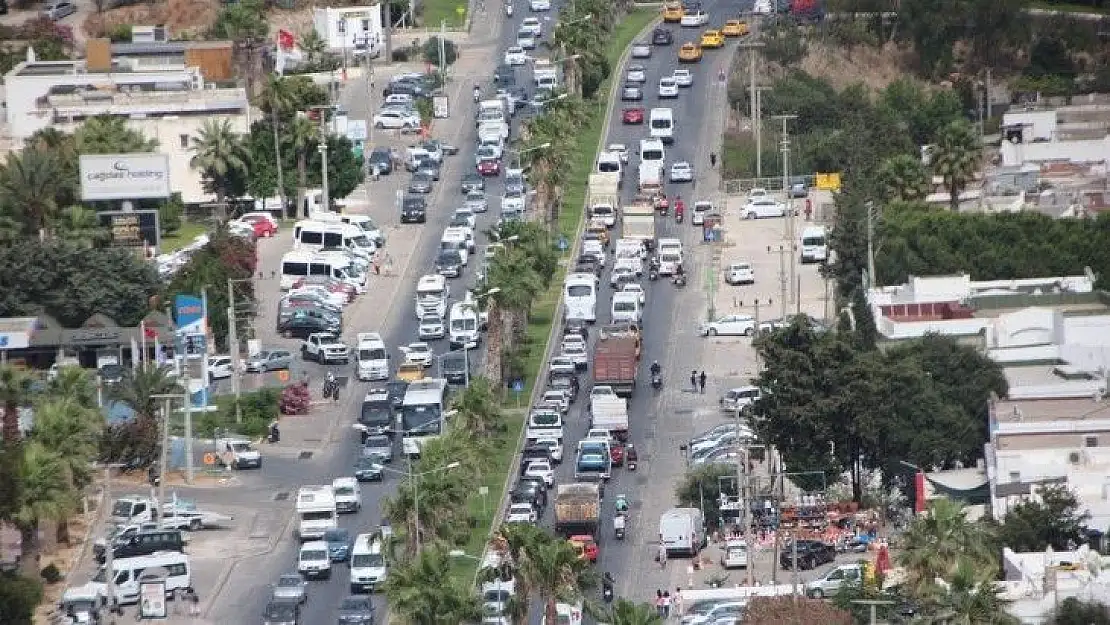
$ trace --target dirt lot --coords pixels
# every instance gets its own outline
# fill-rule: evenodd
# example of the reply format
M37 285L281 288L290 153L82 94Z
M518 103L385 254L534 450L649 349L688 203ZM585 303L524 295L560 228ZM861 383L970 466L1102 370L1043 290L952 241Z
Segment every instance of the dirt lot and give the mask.
M130 24L163 24L169 28L174 38L201 38L216 20L222 6L219 0L168 0L154 4L142 4L106 10L100 15L89 15L84 24L84 31L90 37L103 36L111 32L115 26ZM300 36L312 28L312 6L290 10L272 9L269 14L272 34L281 29L289 30Z

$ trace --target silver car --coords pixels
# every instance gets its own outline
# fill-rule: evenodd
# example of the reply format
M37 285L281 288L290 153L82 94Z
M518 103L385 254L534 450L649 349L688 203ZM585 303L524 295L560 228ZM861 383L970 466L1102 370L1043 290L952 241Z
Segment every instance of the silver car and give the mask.
M307 583L299 573L288 573L281 575L273 586L272 597L279 600L296 601L303 604L307 599Z
M289 350L279 349L273 349L271 350L263 350L248 359L245 366L246 372L258 372L260 373L279 370L288 370L292 362L292 355Z
M420 340L428 340L441 339L445 337L446 333L444 320L436 314L422 315L418 329L418 336Z
M633 44L631 51L632 58L650 58L652 53L651 45L647 42L640 41Z
M464 207L474 213L485 213L488 209L488 202L483 192L469 192L466 196Z
M393 445L392 441L388 436L382 435L369 435L363 445L361 452L362 456L366 458L376 458L379 462L388 463L392 461L393 457Z

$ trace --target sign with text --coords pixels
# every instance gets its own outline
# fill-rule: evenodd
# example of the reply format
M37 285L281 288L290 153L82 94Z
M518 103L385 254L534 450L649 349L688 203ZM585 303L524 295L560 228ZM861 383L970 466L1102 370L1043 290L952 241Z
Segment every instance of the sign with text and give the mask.
M80 168L81 196L84 201L109 200L122 200L148 198L165 198L170 196L169 156L165 154L151 153L100 155L80 155Z
M133 211L101 211L96 214L101 227L108 229L111 237L111 244L116 247L128 247L135 248L148 247L156 249L160 246L160 227L159 212L155 210L137 210Z
M139 614L140 618L167 618L166 591L166 584L164 580L150 581L143 580L140 583L139 593L140 597L140 607Z

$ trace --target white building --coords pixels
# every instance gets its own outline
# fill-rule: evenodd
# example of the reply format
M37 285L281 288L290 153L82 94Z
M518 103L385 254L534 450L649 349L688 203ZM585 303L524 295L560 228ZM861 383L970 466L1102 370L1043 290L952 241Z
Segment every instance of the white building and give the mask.
M1032 163L1059 162L1110 164L1110 107L1098 104L1081 104L1049 110L1030 110L1004 113L1002 121L1002 140L1000 150L1003 165L1010 166Z
M331 51L360 57L368 52L372 58L379 55L384 44L383 33L382 6L379 2L369 5L334 8L330 7L314 9L313 18L314 31L324 40Z
M4 77L9 125L14 138L21 141L47 126L72 133L87 119L101 114L127 118L129 126L160 143L158 151L170 155L171 190L181 193L185 203L202 203L215 199L203 191L199 174L188 166L192 157L191 140L207 119L228 119L236 131L246 133L249 127L250 107L246 92L243 88L219 88L206 82L200 68L162 62L154 66L144 62L142 57L113 58L104 69L90 69L85 60L20 63Z
M1074 551L1054 552L1051 548L1043 552L1019 553L1004 547L1002 561L1005 580L996 584L1001 591L1000 596L1007 601L1006 611L1026 624L1037 625L1048 622L1056 608L1064 599L1074 597L1082 601L1091 601L1110 604L1110 576L1103 571L1110 567L1110 560L1084 545Z

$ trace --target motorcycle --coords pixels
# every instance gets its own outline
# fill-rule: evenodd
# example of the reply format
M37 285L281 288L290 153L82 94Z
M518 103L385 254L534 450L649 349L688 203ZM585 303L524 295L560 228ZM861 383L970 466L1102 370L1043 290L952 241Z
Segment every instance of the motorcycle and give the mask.
M685 287L687 280L685 274L676 274L673 279L674 286L679 287Z
M675 217L675 221L678 225L679 224L683 223L683 212L679 211L676 210Z
M623 540L625 536L626 522L626 518L624 514L617 514L614 518L614 534L616 539Z
M654 281L658 279L659 275L658 270L655 268L651 268L649 271L649 280Z
M613 601L613 588L609 585L604 585L602 594L603 600L607 605Z
M663 381L660 374L653 374L651 380L651 385L653 389L657 391L661 389Z
M479 87L475 85L473 93L474 101L477 104L481 98L481 91Z
M339 390L340 386L338 380L330 378L325 380L323 387L323 394L324 398L333 398L336 402L339 398Z
M271 444L276 443L280 441L280 431L277 425L275 424L270 426L267 438L267 442Z
M506 14L508 17L512 17L513 13L513 8L512 4L506 4Z
M634 446L631 444L626 445L625 452L626 467L631 471L635 471L637 466L638 454Z

